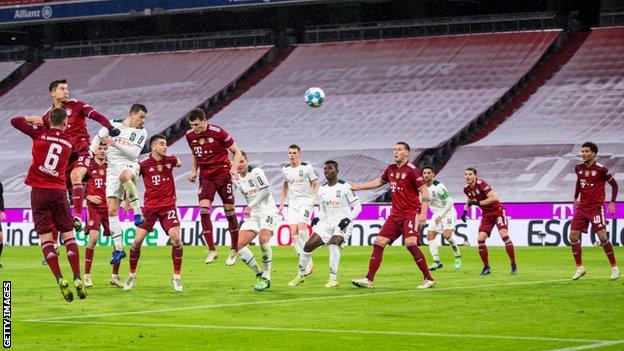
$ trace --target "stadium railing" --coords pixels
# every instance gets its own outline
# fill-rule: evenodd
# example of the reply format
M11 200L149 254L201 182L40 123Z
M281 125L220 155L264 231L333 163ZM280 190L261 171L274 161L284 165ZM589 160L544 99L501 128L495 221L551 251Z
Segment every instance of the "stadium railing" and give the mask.
M485 16L455 17L417 20L382 22L358 23L338 25L329 25L306 27L304 39L305 43L393 38L399 38L423 36L446 35L480 33L537 30L556 29L562 27L562 20L557 14L550 12L541 12L539 13L512 14Z

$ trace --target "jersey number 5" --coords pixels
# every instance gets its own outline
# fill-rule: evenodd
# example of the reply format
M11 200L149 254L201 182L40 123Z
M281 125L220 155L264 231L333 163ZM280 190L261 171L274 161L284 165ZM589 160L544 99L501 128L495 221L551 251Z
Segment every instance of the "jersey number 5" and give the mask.
M56 169L58 165L59 159L60 154L61 156L62 150L62 146L56 143L52 143L51 142L50 147L45 160L44 163L44 167L48 169Z

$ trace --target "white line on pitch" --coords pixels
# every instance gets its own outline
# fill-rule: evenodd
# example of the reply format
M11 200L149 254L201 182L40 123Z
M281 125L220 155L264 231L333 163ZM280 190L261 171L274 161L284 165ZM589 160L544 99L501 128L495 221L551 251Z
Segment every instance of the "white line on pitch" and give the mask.
M563 282L570 282L570 279L556 279L554 280L515 282L492 284L486 284L471 286L463 286L422 290L399 290L341 295L309 297L285 299L268 300L241 302L219 304L201 305L161 309L121 312L117 312L97 314L57 317L28 319L26 322L36 322L90 318L131 315L140 315L150 313L160 313L184 311L246 306L254 305L279 304L293 302L328 300L374 296L405 294L413 294L429 292L434 293L437 291L464 290L522 285L530 285ZM594 278L597 279L605 279L603 278ZM589 280L590 278L584 279Z
M549 351L574 351L587 350L599 348L609 346L620 344L624 344L624 340L615 340L611 341L605 341L594 343L595 344L577 346L551 350Z
M159 327L170 328L193 329L241 330L288 332L334 333L335 334L366 334L385 335L408 336L442 337L461 338L489 339L512 340L537 341L568 342L572 342L585 343L589 342L600 343L607 343L610 341L600 340L576 339L523 336L508 336L492 335L470 334L437 333L392 331L366 330L321 329L309 328L260 327L240 326L206 325L190 325L168 324L134 323L101 322L85 321L48 321L40 323L74 324L87 325L100 325L142 327Z

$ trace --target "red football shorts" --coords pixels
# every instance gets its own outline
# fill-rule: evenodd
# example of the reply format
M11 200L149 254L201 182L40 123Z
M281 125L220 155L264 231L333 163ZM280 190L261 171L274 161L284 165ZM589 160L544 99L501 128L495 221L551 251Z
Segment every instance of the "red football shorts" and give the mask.
M146 207L143 210L143 214L145 218L145 223L137 227L143 229L149 232L151 232L157 220L159 221L165 232L165 234L168 234L169 230L180 225L177 212L177 208L174 206L166 206L162 207L158 207L154 208Z
M214 201L215 193L218 193L224 205L225 204L234 204L235 199L234 198L232 181L230 173L226 175L214 176L200 176L199 183L199 200L208 200L212 203Z
M401 214L392 214L387 218L378 235L394 241L402 235L405 239L409 237L419 237L418 227L418 212L399 215Z
M87 233L93 230L98 231L102 225L103 226L103 230L102 234L105 236L109 236L110 232L108 214L108 209L105 207L101 208L90 206L88 206L87 219L86 231Z
M66 190L33 188L31 192L31 206L36 232L40 235L50 233L54 227L61 233L69 232L74 230L73 220L71 214Z
M596 232L606 229L606 223L604 211L604 207L601 203L600 205L577 207L571 223L571 230L580 231L587 234L588 225L591 224L592 229Z
M495 211L483 213L479 228L479 232L485 232L489 236L496 225L499 231L503 229L508 229L508 222L504 208L501 208Z

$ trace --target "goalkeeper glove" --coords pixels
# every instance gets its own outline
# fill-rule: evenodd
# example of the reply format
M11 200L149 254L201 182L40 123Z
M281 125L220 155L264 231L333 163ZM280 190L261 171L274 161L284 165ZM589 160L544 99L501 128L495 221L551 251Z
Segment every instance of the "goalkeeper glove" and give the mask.
M316 217L312 219L311 222L311 226L315 226L319 221L319 217Z
M111 137L115 137L119 135L120 135L120 130L118 128L111 126L112 127L108 128L109 136Z
M351 222L352 221L348 218L344 218L339 222L338 226L343 232Z

